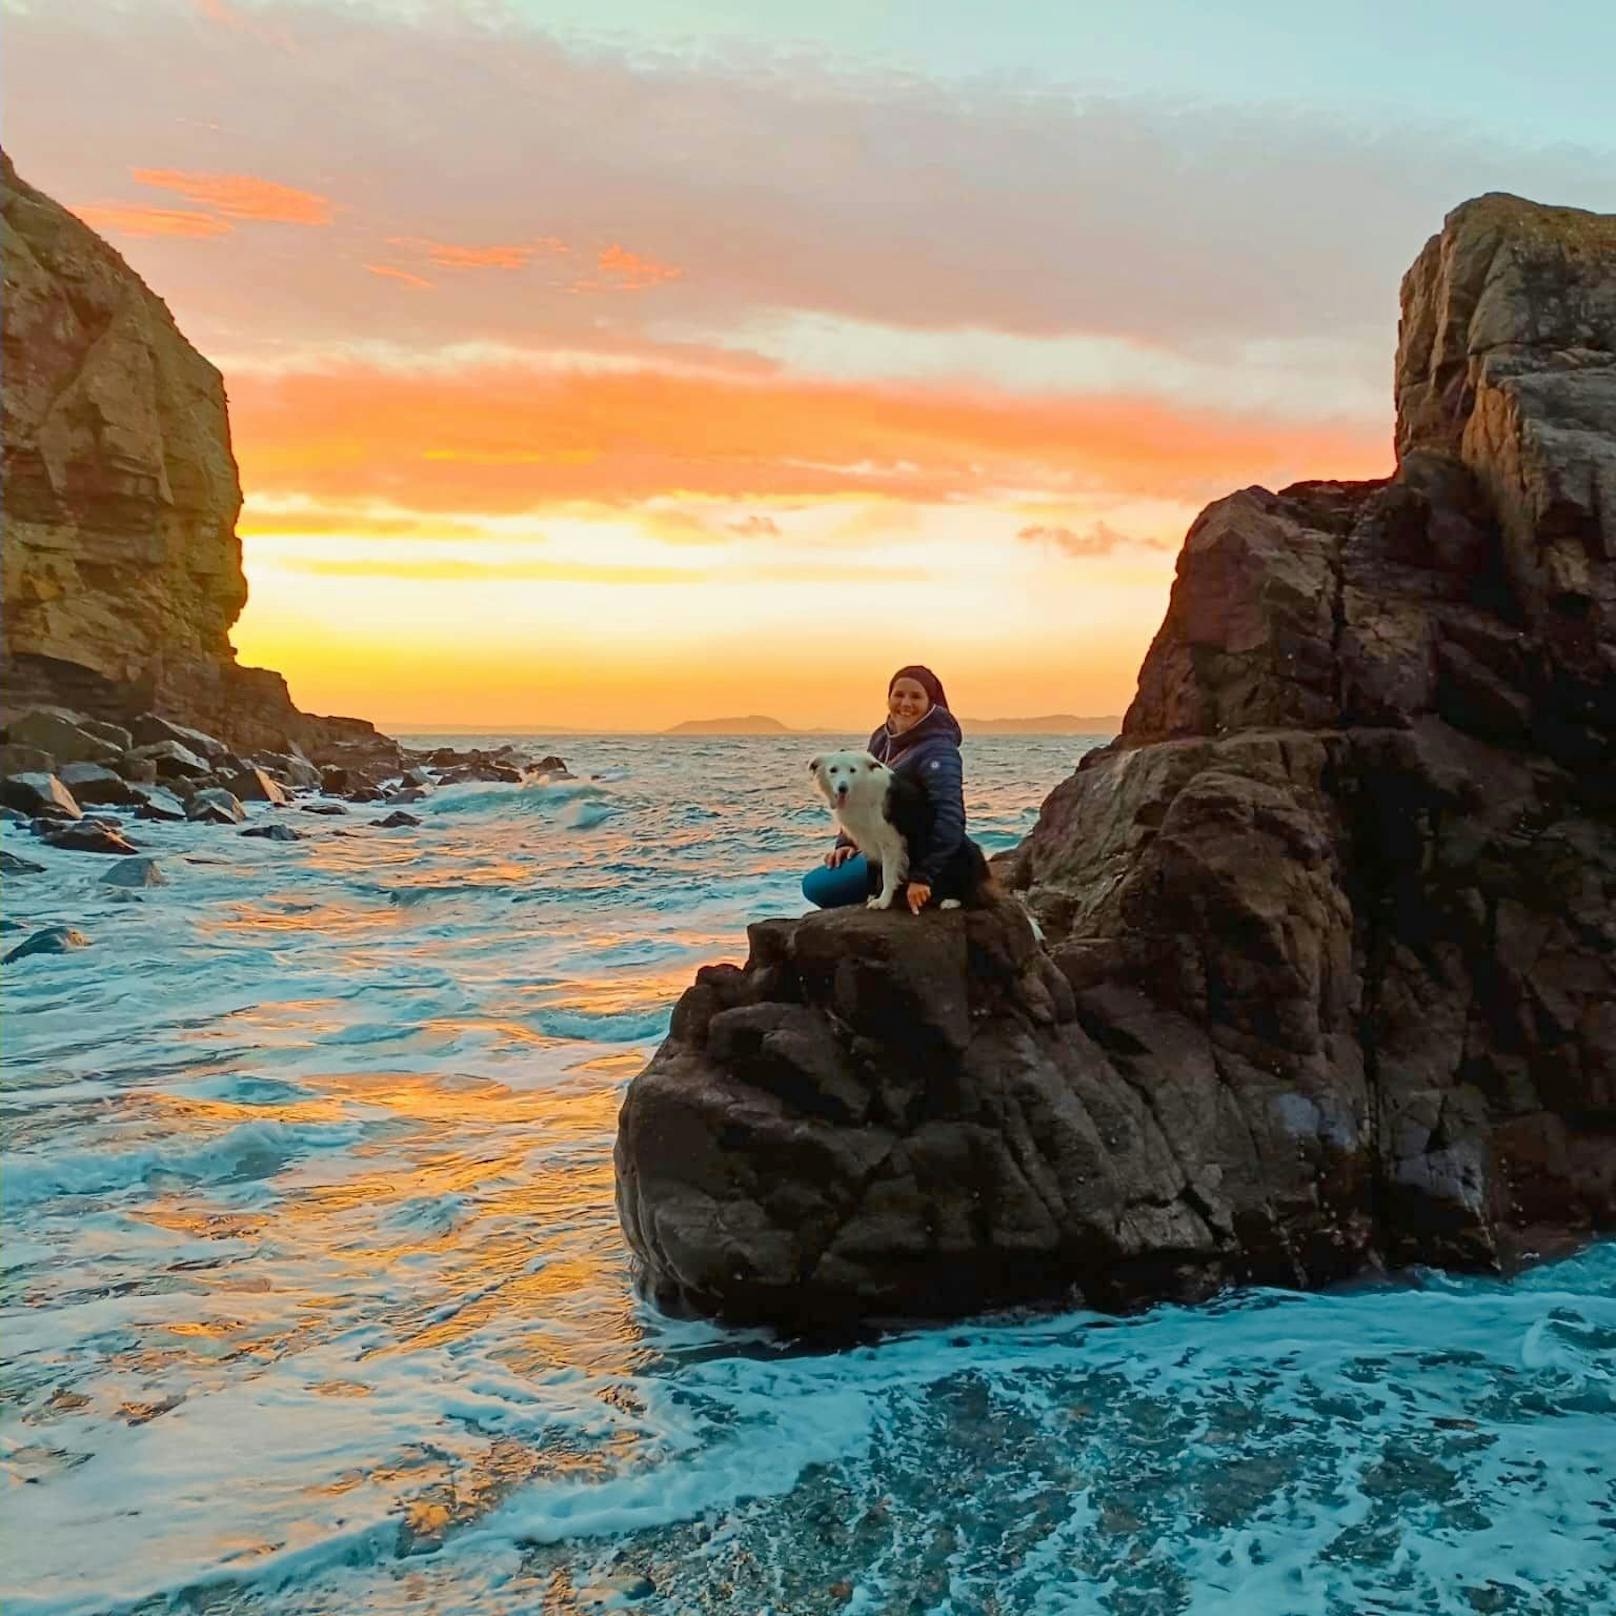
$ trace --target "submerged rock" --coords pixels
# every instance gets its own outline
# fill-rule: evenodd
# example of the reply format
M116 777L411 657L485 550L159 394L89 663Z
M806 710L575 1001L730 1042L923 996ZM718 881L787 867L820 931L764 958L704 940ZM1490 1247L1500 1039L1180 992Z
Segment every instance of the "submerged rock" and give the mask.
M0 850L0 872L9 875L23 875L44 872L45 867L4 850Z
M53 926L35 933L5 954L1 963L9 963L32 955L63 953L91 946L93 940L77 929L66 926Z
M303 839L302 835L291 826L283 823L269 823L246 827L238 833L242 836L281 842L287 842Z
M1616 1223L1616 219L1490 196L1458 208L1406 278L1398 368L1399 470L1388 482L1247 489L1209 507L1189 531L1169 606L1118 740L1083 759L997 873L1039 919L1048 947L1016 928L1012 907L971 915L826 915L753 926L748 966L704 970L677 1006L668 1039L625 1097L617 1150L620 1216L653 1294L706 1311L797 1326L1080 1298L1103 1307L1201 1295L1230 1282L1318 1285L1391 1263L1494 1267Z
M378 826L384 828L414 827L419 826L422 822L420 818L402 810L396 810L386 816L373 822Z
M145 856L122 861L105 872L100 879L100 884L122 888L137 888L161 886L167 884L167 879L153 857Z

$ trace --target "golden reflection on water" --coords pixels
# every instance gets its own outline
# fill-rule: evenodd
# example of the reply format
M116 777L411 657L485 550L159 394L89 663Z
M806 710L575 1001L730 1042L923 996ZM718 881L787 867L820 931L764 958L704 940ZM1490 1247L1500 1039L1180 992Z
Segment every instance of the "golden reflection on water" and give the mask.
M347 903L317 902L289 895L273 896L261 902L225 904L217 914L204 914L195 921L198 934L227 941L248 940L266 935L316 933L325 938L397 931L404 923L404 917L393 907L364 908Z

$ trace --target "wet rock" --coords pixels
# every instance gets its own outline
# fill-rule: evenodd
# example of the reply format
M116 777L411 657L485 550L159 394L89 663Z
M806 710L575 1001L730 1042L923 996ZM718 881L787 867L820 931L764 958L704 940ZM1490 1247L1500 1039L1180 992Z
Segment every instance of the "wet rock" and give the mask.
M433 794L431 788L418 786L407 786L392 793L388 800L400 803L411 803L423 801Z
M161 886L167 884L167 878L162 872L155 858L144 856L124 860L106 871L99 880L102 885L124 888L140 888Z
M300 811L307 813L328 816L344 815L349 811L341 802L322 801L320 802L300 804Z
M9 875L24 875L44 872L45 867L4 850L0 850L0 872Z
M399 809L372 823L384 828L410 827L417 826L422 823L421 819Z
M238 824L246 819L245 808L232 792L222 787L211 787L196 792L186 804L185 811L188 820L205 823L222 824Z
M283 842L288 842L303 839L301 834L290 825L276 822L246 827L238 833L243 836Z
M136 795L138 818L167 822L183 822L186 818L185 804L175 795L166 789L155 786L135 785L131 788Z
M423 766L417 766L406 769L402 776L402 781L405 787L412 787L430 789L434 783L433 778L429 770Z
M52 819L78 819L83 812L72 794L55 774L37 773L23 773L0 780L0 802L28 816Z
M753 925L746 967L704 970L676 1007L667 1040L626 1094L616 1146L620 1217L654 1296L711 1313L801 1327L963 1313L1019 1301L1124 1306L1242 1283L1318 1285L1409 1262L1485 1269L1616 1225L1616 356L1616 219L1489 196L1455 211L1406 279L1398 366L1399 466L1389 481L1246 489L1208 507L1188 532L1171 598L1120 734L1050 795L1030 836L995 868L1040 922L1043 946L999 911L912 917L839 913Z
M283 807L290 799L287 792L283 789L261 769L254 767L230 775L223 782L224 786L242 801L260 801Z
M381 776L354 766L332 765L322 768L322 789L329 793L346 796L359 791L374 790L379 792Z
M165 781L188 778L199 778L210 774L210 766L203 758L175 739L163 739L152 743L141 745L126 755L129 759L150 761L155 768L157 779Z
M133 786L112 769L97 763L74 763L63 766L58 777L80 805L133 805L140 801Z
M138 847L126 839L118 828L96 820L85 819L47 833L42 839L49 845L60 849L110 855L132 855L139 851Z
M59 765L76 762L107 762L118 755L121 748L81 728L79 723L48 709L39 709L26 712L7 722L7 743L34 747L51 755Z
M482 761L468 764L450 769L441 776L439 785L448 786L465 783L520 783L523 778L522 770L510 765L491 761Z
M0 746L0 778L27 773L52 773L56 771L56 761L52 754L42 748L9 742Z
M65 953L91 946L92 940L82 932L69 926L52 926L37 932L4 955L2 962L8 964L32 955Z
M8 805L0 804L0 823L7 823L25 825L31 824L30 816Z
M359 787L345 794L347 801L360 804L385 800L385 795L380 789L373 787Z

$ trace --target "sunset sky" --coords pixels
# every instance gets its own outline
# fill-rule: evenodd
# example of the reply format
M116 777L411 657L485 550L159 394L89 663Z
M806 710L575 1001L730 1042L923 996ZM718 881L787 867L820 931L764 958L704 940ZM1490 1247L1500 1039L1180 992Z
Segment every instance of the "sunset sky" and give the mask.
M1521 11L1496 2L1298 7L1293 3L794 5L705 0L305 3L258 0L0 0L5 142L20 172L107 235L224 374L246 501L241 523L251 600L234 636L243 661L285 671L299 705L406 725L657 728L687 717L762 711L797 724L871 725L892 666L929 661L968 716L1121 712L1164 605L1180 538L1203 503L1244 484L1388 472L1398 278L1449 207L1485 189L1616 211L1615 8L1600 0Z

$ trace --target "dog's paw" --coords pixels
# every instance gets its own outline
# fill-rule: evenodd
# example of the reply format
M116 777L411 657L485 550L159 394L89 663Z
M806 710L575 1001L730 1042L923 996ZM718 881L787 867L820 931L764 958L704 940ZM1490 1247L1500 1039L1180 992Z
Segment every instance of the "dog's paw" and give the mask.
M945 899L940 902L939 908L944 911L961 909L962 905L959 899Z
M873 911L884 910L888 905L888 901L880 895L869 897L866 902L866 908Z

